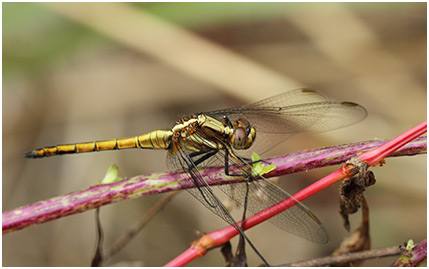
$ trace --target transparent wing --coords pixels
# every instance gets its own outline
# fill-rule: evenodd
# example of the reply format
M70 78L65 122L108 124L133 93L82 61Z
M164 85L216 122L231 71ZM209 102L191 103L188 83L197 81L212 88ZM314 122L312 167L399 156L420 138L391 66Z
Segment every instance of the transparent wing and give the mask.
M244 106L245 107L282 107L302 104L307 103L314 103L318 102L331 101L328 97L321 93L313 90L304 88L294 89L296 90L287 91L277 95L269 97L264 99Z
M254 145L250 148L261 153L293 135L302 132L323 132L349 126L363 120L367 114L366 110L361 106L357 104L349 102L338 102L329 100L327 97L315 91L304 89L299 89L280 94L246 106L208 112L206 114L220 120L225 116L231 121L235 121L239 118L247 119L256 130L256 139Z
M203 178L197 167L193 161L198 157L191 157L191 154L185 148L181 143L177 143L168 151L167 160L167 164L170 169L181 169L189 173L193 181L196 186L196 188L187 189L187 191L212 212L220 217L225 221L230 224L235 226L237 224L217 196L213 192L211 188ZM210 158L200 166L204 166L209 163L213 162L217 158ZM205 143L204 142L201 138L201 143ZM198 137L198 133L194 135ZM205 153L209 155L209 152Z
M175 145L169 150L168 157L169 165L189 172L195 185L199 188L187 189L194 197L215 214L230 224L235 224L234 220L199 172L197 166L204 167L213 166L228 165L228 175L223 175L226 177L235 177L239 180L244 180L249 177L252 167L234 153L230 147L225 144L225 149L211 152L206 152L197 154L187 151L183 144L187 141L183 141L177 145ZM320 222L311 211L302 204L298 202L298 204L268 220L280 228L288 232L317 243L326 243L328 239L327 233ZM291 196L274 184L263 179L258 181L252 180L249 185L248 204L249 212L256 213L277 203ZM243 206L246 192L246 183L235 183L237 184L221 185L218 186L224 193L239 204ZM193 134L192 140L199 142L191 148L195 148L198 144L201 150L205 148L207 133L201 135L204 130L199 130ZM219 139L213 136L212 139ZM208 156L211 158L204 158Z
M306 207L301 203L297 201L297 204L268 220L278 227L288 232L316 243L328 243L328 235L324 227L314 214ZM273 183L263 178L259 180L252 180L249 184L249 190L248 195L247 208L250 212L255 213L259 212L291 196L291 195ZM236 184L220 185L217 187L223 191L226 195L243 207L246 193L246 183L234 183ZM240 161L238 156L228 156L229 177L237 176L237 179L245 180L245 178L239 176L246 175L250 175L252 167L248 164L244 164ZM210 158L210 163L213 164L225 165L225 155L227 151L218 151L215 155Z
M323 244L328 242L328 235L324 227L314 214L306 207L301 203L298 202L296 205L269 219L270 222L282 229L297 236L304 238L310 241ZM247 205L249 212L256 213L265 209L291 196L278 186L265 179L261 179L259 180L250 182L249 187L249 191ZM218 187L230 197L238 203L243 206L243 199L237 199L237 197L244 197L246 190L246 183L239 183L231 185L222 185Z
M348 126L363 120L367 114L366 110L361 106L357 104L349 102L340 102L332 101L318 92L306 89L299 89L280 94L246 106L214 111L205 113L216 118L221 119L226 116L231 120L235 120L242 117L248 120L252 126L257 127L257 131L262 132L289 134L299 132L322 132Z

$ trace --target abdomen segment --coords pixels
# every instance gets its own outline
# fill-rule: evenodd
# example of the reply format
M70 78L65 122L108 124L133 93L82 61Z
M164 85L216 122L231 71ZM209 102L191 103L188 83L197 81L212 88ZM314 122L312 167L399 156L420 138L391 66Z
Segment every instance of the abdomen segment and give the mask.
M158 149L167 149L170 143L172 132L170 131L158 130L143 135L127 138L115 139L91 142L67 144L45 147L30 151L25 154L25 158L39 158L67 154L101 151L108 150L117 150L133 148Z

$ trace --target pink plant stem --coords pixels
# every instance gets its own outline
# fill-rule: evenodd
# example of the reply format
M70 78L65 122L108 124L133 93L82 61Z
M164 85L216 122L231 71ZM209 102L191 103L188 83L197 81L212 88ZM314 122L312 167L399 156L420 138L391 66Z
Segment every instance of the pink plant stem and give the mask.
M390 266L394 267L413 267L422 266L425 262L427 259L427 240L425 239L413 247L409 254L412 254L410 255L403 255L396 261Z
M195 187L191 180L181 173L173 172L150 174L124 179L117 182L92 186L84 190L75 192L7 211L2 213L2 226L3 234L9 233L74 214L81 213L108 204L143 196ZM266 178L308 170L319 167L341 164L358 153L374 149L389 141L366 141L354 143L304 151L271 158L266 160L275 165L276 169L265 175ZM425 154L427 149L427 137L419 137L389 156L412 156L418 154ZM200 170L209 185L225 184L224 175L224 167L208 167Z
M245 220L244 231L264 221L293 206L299 201L300 202L344 178L353 176L344 165L341 168L314 183L290 197L252 216ZM194 252L186 251L164 266L183 266L194 259L204 255L210 247L222 245L238 234L238 232L232 225L227 227L217 230L203 236L201 239L211 243L205 245L197 240L190 248L197 249ZM427 126L427 120L379 147L357 156L362 161L367 162L368 166L374 165L390 154L426 132ZM189 257L189 254L199 253L197 255ZM241 221L237 223L241 227Z

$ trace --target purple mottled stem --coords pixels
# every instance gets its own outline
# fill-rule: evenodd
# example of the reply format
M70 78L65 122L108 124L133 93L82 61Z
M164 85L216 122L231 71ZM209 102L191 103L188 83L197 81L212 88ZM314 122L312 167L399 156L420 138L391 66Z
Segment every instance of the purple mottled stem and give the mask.
M394 267L412 267L421 266L422 263L426 261L427 257L427 241L426 239L419 243L410 251L409 256L407 255L403 255L396 261L391 265Z
M3 234L85 211L122 200L135 198L146 195L190 188L194 186L188 175L182 172L169 172L167 173L159 173L128 178L114 183L96 185L84 190L57 197L51 199L26 206L3 213ZM387 141L367 141L312 150L286 155L264 160L275 165L276 169L269 173L263 177L271 177L342 163L361 152L376 148ZM224 167L211 167L200 170L201 174L207 181L209 185L230 184L241 180L235 177L231 180L224 177ZM426 137L419 137L390 156L408 156L427 153Z
M367 141L316 149L299 152L270 159L265 159L266 161L276 165L276 169L270 173L263 176L265 177L270 177L283 175L292 173L299 172L321 167L339 164L343 163L357 154L374 149L388 142L388 140L382 141L372 140L374 141ZM410 156L427 153L427 136L422 136L412 141L389 156L390 157Z

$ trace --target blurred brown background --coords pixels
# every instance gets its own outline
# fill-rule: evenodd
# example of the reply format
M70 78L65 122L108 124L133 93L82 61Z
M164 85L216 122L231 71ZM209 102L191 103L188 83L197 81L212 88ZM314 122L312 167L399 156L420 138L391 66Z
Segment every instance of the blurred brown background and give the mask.
M192 113L240 105L302 86L316 89L335 99L357 102L368 109L369 115L365 121L345 129L312 136L296 136L270 154L277 155L312 148L380 138L390 139L426 119L427 48L426 29L426 3L339 3L325 4L303 3L220 3L70 4L3 3L3 211L82 189L94 184L102 178L110 164L118 164L120 176L131 176L166 170L164 151L134 150L65 156L35 160L23 159L24 152L39 147L71 142L81 142L137 135L160 128L170 128L179 117ZM383 168L373 168L378 182L366 192L371 212L372 248L395 246L411 238L418 242L426 237L426 156L389 159ZM3 236L3 266L88 266L95 247L94 210ZM106 264L161 266L182 252L197 238L195 231L207 232L226 225L183 191L123 250ZM328 245L318 245L290 235L270 224L264 224L247 233L260 251L272 265L327 255L336 248L346 234L338 213L337 186L333 186L305 202L320 218L328 230L331 239ZM127 201L103 207L101 213L105 235L105 249L166 194ZM338 168L331 167L280 178L281 186L293 193ZM221 266L225 263L217 249L189 265L195 266ZM366 261L365 266L389 265L395 258ZM249 250L249 265L257 266L260 260ZM356 227L361 217L357 215L352 217L352 228Z

